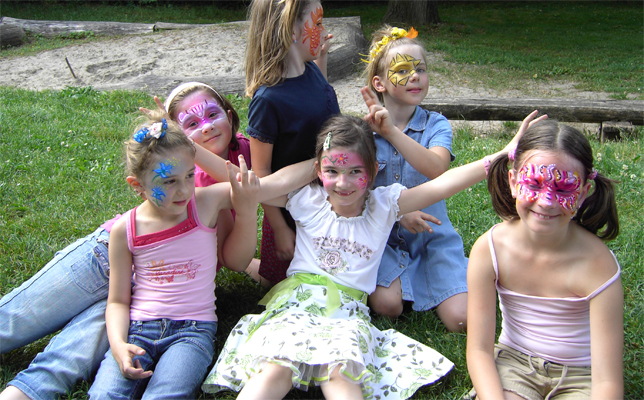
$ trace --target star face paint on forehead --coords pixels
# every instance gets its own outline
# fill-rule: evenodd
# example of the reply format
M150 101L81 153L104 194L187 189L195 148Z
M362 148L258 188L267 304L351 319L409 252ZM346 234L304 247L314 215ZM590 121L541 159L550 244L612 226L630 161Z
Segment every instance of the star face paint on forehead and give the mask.
M399 83L402 86L406 86L410 78L416 71L417 66L423 61L408 54L403 54L397 53L395 57L391 61L387 73L387 77L391 83L396 87Z
M557 201L561 207L574 213L578 207L578 200L582 191L581 180L577 171L564 171L557 169L555 164L545 165L529 164L525 164L519 171L517 176L516 185L519 200L533 203L540 199L548 206L552 205L552 201Z

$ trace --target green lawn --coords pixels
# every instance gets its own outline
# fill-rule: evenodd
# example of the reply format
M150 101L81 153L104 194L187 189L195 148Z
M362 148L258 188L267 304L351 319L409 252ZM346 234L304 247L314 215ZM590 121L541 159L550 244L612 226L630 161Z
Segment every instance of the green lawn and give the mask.
M94 230L101 222L138 204L125 181L121 143L129 136L138 106L153 107L151 97L136 91L99 92L86 87L37 92L0 87L0 234L0 296L5 294L38 271L60 248ZM480 83L494 87L513 87L528 79L564 79L577 82L582 89L614 92L616 97L635 96L641 99L643 40L641 3L519 3L455 4L441 5L441 16L445 23L439 27L418 29L430 50L439 50ZM625 383L627 399L644 399L644 281L642 195L644 178L643 147L641 137L603 144L590 138L597 158L597 170L618 180L617 195L621 226L620 237L608 244L621 263L625 297ZM109 6L104 3L82 3L78 8L52 1L43 3L2 2L2 15L31 19L93 19L144 22L157 21L206 23L242 19L245 11L233 8L214 12L207 7L171 6L166 4ZM465 362L466 335L447 333L433 312L421 313L407 312L395 322L375 316L374 321L381 329L395 328L447 355L457 366L446 379L419 392L415 398L456 399L471 388ZM225 271L218 278L217 301L219 318L218 343L221 347L231 327L242 314L259 310L255 304L264 292L242 275ZM449 216L463 238L468 253L476 238L498 220L493 212L483 183L448 199ZM472 161L499 148L511 132L512 123L507 130L479 137L467 129L456 130L454 140L455 166ZM46 345L46 339L6 354L0 360L0 383L5 384ZM374 30L386 7L356 6L345 8L331 4L325 10L325 16L361 15L366 32ZM51 48L81 40L105 40L94 38L52 40L32 37L38 48ZM248 100L234 98L235 105L246 122ZM83 397L88 385L82 382L70 398ZM316 390L308 395L292 391L292 397L309 398L322 397ZM14 56L22 49L0 50L0 58Z

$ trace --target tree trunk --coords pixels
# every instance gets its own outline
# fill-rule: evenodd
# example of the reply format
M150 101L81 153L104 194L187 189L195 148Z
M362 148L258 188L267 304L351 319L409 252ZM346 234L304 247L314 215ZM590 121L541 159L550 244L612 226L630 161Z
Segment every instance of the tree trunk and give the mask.
M438 11L437 0L389 0L388 5L388 9L383 19L384 22L394 25L398 25L402 24L407 25L437 24L441 22Z
M0 23L0 48L15 47L19 46L23 44L25 40L25 33L23 29L17 26L12 25L3 23Z

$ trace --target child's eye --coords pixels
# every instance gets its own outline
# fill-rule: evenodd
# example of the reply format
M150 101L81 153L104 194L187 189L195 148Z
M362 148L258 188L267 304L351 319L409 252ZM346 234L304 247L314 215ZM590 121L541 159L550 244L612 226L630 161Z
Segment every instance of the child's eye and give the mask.
M209 114L209 118L212 119L216 118L218 115L218 113L216 112L212 112Z
M187 177L187 179L191 179L195 177L195 173L193 172L191 173L189 173Z
M363 172L363 171L359 169L355 169L350 172L353 174L362 174Z
M408 72L409 71L405 69L401 69L396 72L399 74L407 74Z
M426 71L426 69L424 68L418 68L417 67L416 72L420 74L421 73L427 72Z
M177 181L174 179L168 179L170 180L165 180L164 183L166 185L170 185L175 183Z
M526 185L529 189L539 191L537 190L541 190L542 187L539 185L533 184L529 184L527 185Z

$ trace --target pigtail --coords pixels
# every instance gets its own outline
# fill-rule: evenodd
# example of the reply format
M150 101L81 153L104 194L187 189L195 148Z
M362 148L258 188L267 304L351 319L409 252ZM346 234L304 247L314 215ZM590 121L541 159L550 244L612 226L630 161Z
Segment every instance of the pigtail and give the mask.
M597 235L601 239L607 241L611 240L617 237L619 233L619 224L615 196L614 185L615 181L602 175L598 174L594 179L595 187L592 193L584 201L573 219L581 226L592 233ZM603 227L604 229L600 232Z
M509 220L518 217L515 201L511 189L508 175L509 159L507 154L502 154L491 161L487 179L487 187L491 197L493 208L498 216L505 220Z

